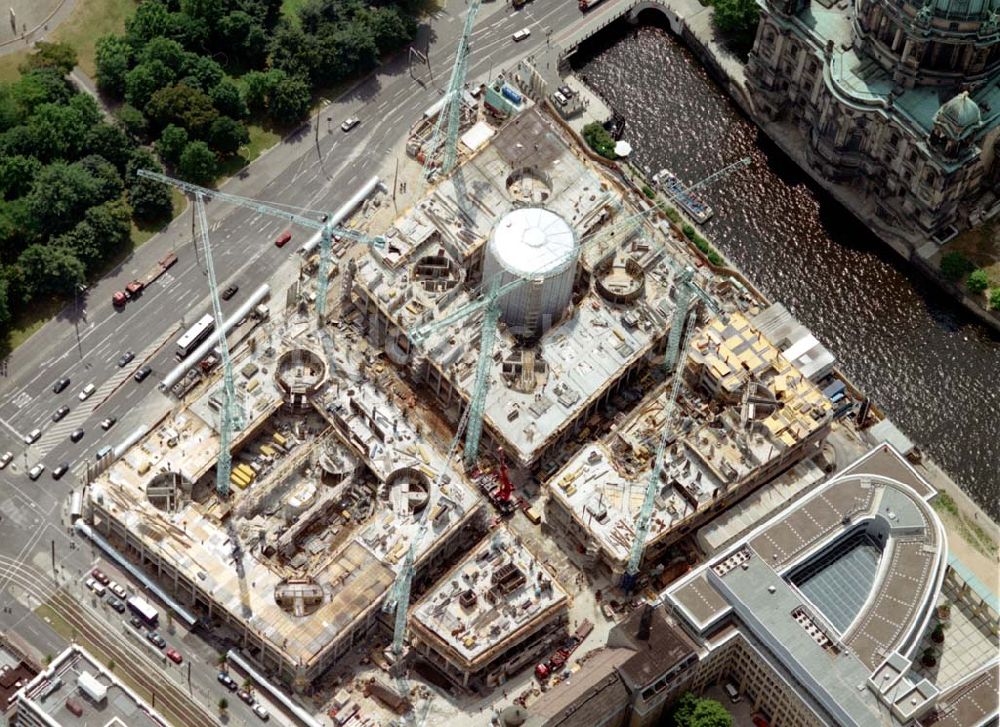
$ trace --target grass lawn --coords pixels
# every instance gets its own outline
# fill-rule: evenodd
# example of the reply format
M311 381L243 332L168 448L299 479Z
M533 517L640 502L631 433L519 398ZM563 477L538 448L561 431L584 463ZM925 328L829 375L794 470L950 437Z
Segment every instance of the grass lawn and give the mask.
M220 165L220 174L217 183L221 183L225 178L236 174L272 146L280 141L283 136L278 132L265 128L257 123L248 123L247 127L250 139L249 144L242 148L242 153L230 158ZM175 203L175 215L177 208Z

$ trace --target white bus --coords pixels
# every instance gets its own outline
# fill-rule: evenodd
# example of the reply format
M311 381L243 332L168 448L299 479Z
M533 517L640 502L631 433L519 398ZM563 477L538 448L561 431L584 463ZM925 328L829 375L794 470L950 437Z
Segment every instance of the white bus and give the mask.
M185 358L207 337L214 327L213 315L207 313L196 323L183 334L177 343L176 357L181 361Z
M130 613L139 618L147 628L156 628L158 624L158 611L146 600L138 596L132 596L127 599L126 604Z

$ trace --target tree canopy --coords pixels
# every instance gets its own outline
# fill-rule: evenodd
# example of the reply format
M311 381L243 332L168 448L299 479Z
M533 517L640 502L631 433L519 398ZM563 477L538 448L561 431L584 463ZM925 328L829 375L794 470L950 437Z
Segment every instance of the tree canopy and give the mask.
M689 692L685 692L678 699L671 711L671 720L674 727L732 727L733 721L732 717L722 704L715 700L699 698Z

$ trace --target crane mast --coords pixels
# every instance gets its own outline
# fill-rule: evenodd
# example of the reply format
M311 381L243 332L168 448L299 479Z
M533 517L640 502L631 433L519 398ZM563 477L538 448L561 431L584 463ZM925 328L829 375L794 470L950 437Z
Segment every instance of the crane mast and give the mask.
M446 175L454 166L457 156L457 142L461 116L462 98L467 70L468 57L470 50L469 46L475 19L481 6L481 0L472 0L469 5L463 32L459 42L448 86L444 96L445 102L437 117L424 163L424 174L428 177L434 172L432 160L441 142L442 130L446 123L441 172Z
M666 404L664 408L664 416L663 427L651 470L642 505L636 520L635 533L626 570L622 579L622 588L628 593L634 588L643 556L651 522L653 506L660 478L664 464L666 448L673 431L673 418L682 375L682 367L678 360L672 371L672 379ZM687 328L681 352L686 354L695 328L697 314L693 309L687 317Z
M219 428L220 446L216 475L216 489L219 495L228 496L229 492L231 465L231 457L230 446L234 430L242 427L242 413L236 397L232 366L227 339L223 327L223 318L211 247L209 241L209 227L205 210L203 194L195 194L195 212L201 237L216 329L219 333L218 344L223 372L223 398L220 414L220 424Z

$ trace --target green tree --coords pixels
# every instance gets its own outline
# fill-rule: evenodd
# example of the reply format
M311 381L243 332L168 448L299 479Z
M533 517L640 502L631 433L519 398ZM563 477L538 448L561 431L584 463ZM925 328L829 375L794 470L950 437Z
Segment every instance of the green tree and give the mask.
M221 697L218 701L218 708L220 713L223 714L227 711L228 707L228 701L225 697Z
M974 294L979 294L986 290L989 285L989 280L986 270L981 268L972 272L969 276L967 283L968 290Z
M162 159L176 165L189 141L189 136L185 128L172 124L168 124L161 133L160 137L155 144L156 151Z
M132 16L125 22L125 38L134 49L142 48L149 40L159 36L169 37L174 29L174 23L166 4L159 2L141 2Z
M26 122L31 135L34 155L42 161L49 161L57 158L74 159L78 157L83 149L85 139L90 129L91 125L81 112L74 107L64 104L47 103L39 106Z
M53 69L64 77L77 65L77 54L74 48L66 44L40 41L35 44L35 50L18 69L24 73L39 69Z
M83 263L69 250L56 246L34 244L27 247L20 255L17 262L22 278L25 282L23 293L26 302L38 297L48 295L70 295L85 281L85 271Z
M24 116L21 108L14 94L11 84L0 83L0 132L3 132L21 123Z
M298 77L290 77L285 80L272 86L268 98L268 112L272 119L278 123L289 125L299 122L307 116L311 105L311 92L306 81Z
M1000 287L996 287L991 289L989 295L989 308L992 310L1000 310Z
M232 51L244 64L254 67L262 65L266 55L267 37L264 27L248 13L241 10L237 10L222 17L219 22L218 30L221 44Z
M84 167L75 164L71 165L61 161L56 161L43 168L37 176L31 192L26 199L27 208L37 232L43 236L54 234L66 230L80 219L87 208L99 202L99 184Z
M230 78L224 78L210 91L209 95L213 104L220 114L237 119L242 119L248 117L249 111L239 87Z
M224 77L225 73L221 66L213 59L199 54L187 53L179 73L179 77L185 79L185 83L206 92L215 87Z
M203 91L184 84L177 84L159 90L152 97L146 107L146 115L154 126L161 128L171 123L185 127L191 136L202 137L206 134L212 123L218 115L210 99Z
M209 133L209 141L212 147L219 153L224 156L234 155L239 151L240 147L249 143L250 139L247 128L241 123L227 116L220 116L213 121Z
M162 168L152 153L142 147L133 151L126 170L125 179L128 197L135 219L146 223L163 221L170 218L172 211L172 202L169 188L162 183L136 176L139 169L162 173Z
M30 190L35 178L42 168L42 164L35 158L21 155L0 156L0 197L7 199L12 199L26 195Z
M44 68L21 74L20 78L12 87L12 94L24 118L31 114L40 105L46 103L62 104L68 102L73 92L64 77L56 71L50 68Z
M128 104L124 104L116 113L116 119L120 127L128 137L137 142L142 142L147 138L148 132L148 123L144 115L138 109Z
M93 183L93 204L120 197L123 190L122 180L115 167L103 157L95 154L84 157L76 162L72 166L86 171Z
M92 232L98 251L98 256L88 264L88 270L91 264L104 259L120 250L130 243L131 235L131 212L127 203L123 199L117 198L92 207L87 210L81 225L87 225Z
M612 160L617 158L614 149L615 141L603 126L597 122L593 122L588 124L583 128L582 133L584 139L594 151L604 157Z
M147 105L156 93L172 83L176 74L161 61L155 60L137 65L125 75L125 100L137 109L146 109Z
M245 74L242 79L245 89L244 98L249 109L253 113L263 113L266 109L268 97L275 83L276 75L280 74L280 82L285 81L285 73L276 70L271 72L251 71Z
M733 721L732 717L722 704L717 701L709 699L703 699L698 702L691 716L690 727L732 727Z
M735 41L739 52L746 54L752 48L759 19L759 8L754 0L713 0L713 23L719 31L732 37Z
M178 167L180 173L183 178L194 183L203 185L212 181L218 173L218 166L216 156L204 141L192 141L185 148L180 158Z
M699 701L692 692L684 692L678 699L672 709L672 722L677 727L688 727L695 709Z
M373 34L373 38L380 53L385 54L401 47L413 40L416 32L416 22L411 18L403 15L397 7L375 7L368 10L367 24Z
M99 123L92 126L86 137L84 144L85 149L93 154L97 154L113 164L119 173L124 173L133 144L121 129L106 123Z
M96 42L96 79L98 88L103 92L117 99L123 98L125 91L125 79L131 65L133 57L133 49L123 36L113 35L104 35Z
M950 280L956 281L962 278L976 268L965 255L958 251L951 251L943 256L940 263L940 269L943 275Z
M160 36L151 39L137 52L137 57L140 64L159 61L172 70L176 74L181 74L182 67L188 53L177 40Z
M10 294L8 276L6 269L0 267L0 331L7 331L12 319L12 314L9 300Z
M198 18L203 20L211 26L217 24L225 10L226 4L221 0L180 0L180 6L181 12L192 18Z

